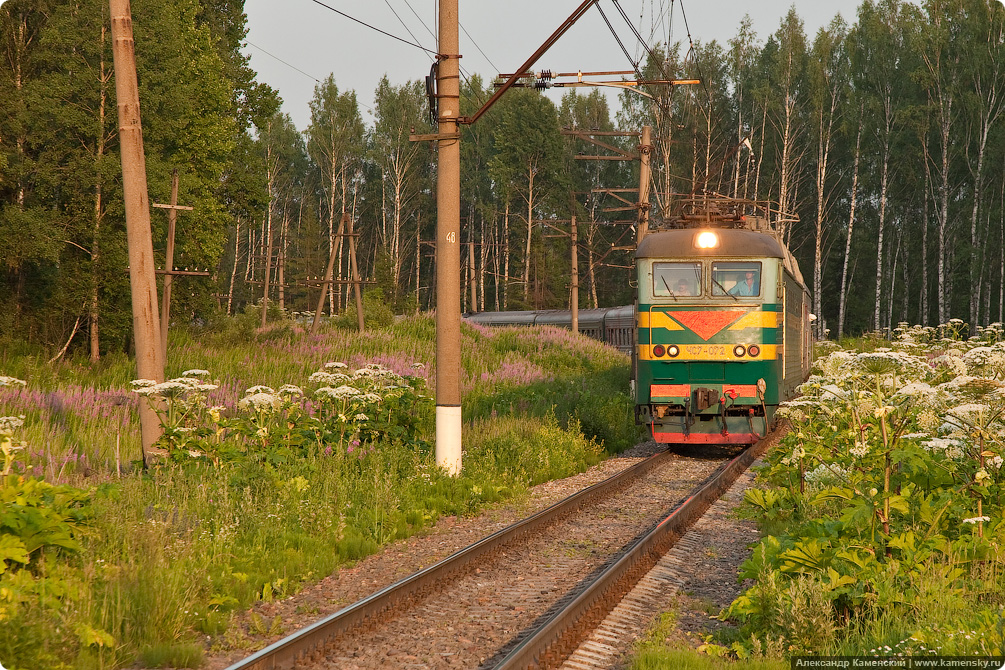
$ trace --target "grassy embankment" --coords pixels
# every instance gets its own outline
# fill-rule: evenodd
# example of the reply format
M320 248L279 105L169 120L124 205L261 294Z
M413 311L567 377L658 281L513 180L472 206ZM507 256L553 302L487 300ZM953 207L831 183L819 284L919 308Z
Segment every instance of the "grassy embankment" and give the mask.
M703 651L716 657L780 663L794 655L1000 655L1005 653L1005 500L1005 345L1000 324L981 330L972 338L960 320L939 328L899 328L892 342L876 338L820 343L813 376L803 387L803 396L783 409L793 429L767 457L758 488L746 491L744 512L759 522L764 537L740 573L753 584L720 615L737 625L699 642ZM641 648L634 668L684 667L719 668L721 659L697 657L688 644L670 641L657 630Z
M205 645L241 645L240 635L228 626L233 612L260 599L280 598L395 539L419 532L443 515L469 514L490 503L519 495L533 484L579 471L638 440L629 409L627 357L598 343L558 329L486 329L463 326L464 473L454 479L435 468L433 449L434 322L428 316L371 319L366 335L334 326L313 337L289 320L260 333L251 326L256 315L244 315L197 333L173 333L167 374L186 380L142 392L163 399L168 457L145 472L140 467L133 365L126 357L109 356L94 369L81 359L49 365L35 352L8 346L0 356L0 374L27 382L0 384L0 413L22 418L0 426L5 453L0 524L0 661L9 670L47 668L114 668L133 663L197 666Z

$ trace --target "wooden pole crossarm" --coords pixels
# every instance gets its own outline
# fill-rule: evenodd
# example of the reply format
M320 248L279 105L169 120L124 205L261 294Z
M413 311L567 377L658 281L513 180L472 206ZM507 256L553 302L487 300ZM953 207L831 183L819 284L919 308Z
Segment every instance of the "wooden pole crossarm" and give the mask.
M213 274L209 271L204 271L172 270L172 271L157 269L159 270L155 270L155 274L169 276L210 276Z
M244 283L254 285L264 285L265 282L261 280L246 280ZM298 284L291 285L289 284L283 284L281 288L291 288L298 285ZM269 286L278 288L278 285L270 281Z
M628 155L622 156L588 155L576 155L574 160L603 160L626 161L638 160L636 159L640 158L636 155Z
M377 280L354 280L350 279L328 280L313 280L309 279L302 283L297 283L295 286L317 287L322 285L335 284L341 285L350 284L376 284Z
M561 134L566 135L572 135L587 134L591 136L640 137L642 132L636 131L589 131L567 128L561 129Z
M608 143L596 139L583 132L563 132L562 134L578 138L614 152L621 155L633 159L638 157L629 152Z
M191 206L175 205L167 204L153 203L152 206L156 208L175 210L193 211L194 208Z
M631 201L615 193L612 192L607 194L618 200L626 204L627 205L631 205L636 206L636 202ZM637 189L634 190L637 192Z
M441 133L419 134L410 134L408 138L411 142L429 141L448 140L459 140L461 136L459 131L455 133Z

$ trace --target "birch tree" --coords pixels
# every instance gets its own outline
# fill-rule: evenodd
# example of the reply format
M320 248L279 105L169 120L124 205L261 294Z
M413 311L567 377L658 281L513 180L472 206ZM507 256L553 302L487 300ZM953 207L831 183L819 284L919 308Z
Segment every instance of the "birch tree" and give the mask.
M822 318L823 266L823 249L825 220L829 218L833 196L832 185L828 179L831 166L831 153L849 84L849 70L845 45L847 26L839 17L832 21L828 29L819 31L813 45L809 71L810 87L810 103L816 140L815 183L816 200L815 205L813 288L814 313ZM817 337L821 339L824 320L819 317L814 325Z
M545 197L560 179L561 165L561 138L558 127L557 111L551 101L532 90L521 89L512 92L498 106L498 122L494 134L495 155L490 162L490 170L497 184L504 188L508 184L522 197L526 206L523 217L526 224L522 285L523 304L529 305L529 296L535 214Z
M356 176L364 145L364 129L354 90L340 93L331 73L323 82L315 86L314 96L310 103L311 121L307 131L307 150L318 171L323 191L327 197L328 233L329 251L339 244L339 255L338 268L342 268L341 250L342 240L336 240L337 222L345 212L352 210L351 197L352 184ZM335 290L330 290L329 295L329 308L332 313L335 309Z
M410 142L408 138L411 131L419 133L432 131L423 111L425 92L422 84L417 81L398 86L392 86L385 75L378 84L375 95L375 116L371 156L379 168L383 190L381 211L389 210L389 226L382 233L381 245L391 260L391 290L397 295L403 271L403 261L414 238L404 232L406 220L414 213L417 198L424 183L422 179L428 175L429 153L428 142Z

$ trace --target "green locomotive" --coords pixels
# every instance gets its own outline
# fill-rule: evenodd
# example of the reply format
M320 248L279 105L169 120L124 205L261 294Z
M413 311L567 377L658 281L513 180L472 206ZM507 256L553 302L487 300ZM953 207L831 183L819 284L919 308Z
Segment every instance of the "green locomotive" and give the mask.
M670 229L651 232L639 242L636 253L637 283L637 337L633 360L633 385L636 422L648 426L655 441L666 443L752 444L765 435L771 426L778 403L792 397L808 374L811 361L809 294L793 256L781 242L769 216L763 217L742 214L750 205L736 206L730 215L681 216Z

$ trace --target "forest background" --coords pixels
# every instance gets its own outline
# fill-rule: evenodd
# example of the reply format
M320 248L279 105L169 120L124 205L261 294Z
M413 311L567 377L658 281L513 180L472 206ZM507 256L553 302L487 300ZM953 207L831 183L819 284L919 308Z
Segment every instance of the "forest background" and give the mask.
M1005 255L1005 10L999 2L983 0L865 1L851 25L838 18L810 37L794 8L763 41L745 20L729 42L656 44L639 67L640 79L702 79L698 86L644 87L649 97L624 92L615 111L599 91L566 93L557 105L531 88L513 90L462 136L462 242L473 244L473 267L462 253L463 310L569 308L569 239L554 234L573 213L580 219L580 308L631 303L631 244L635 212L604 212L625 204L591 190L638 186L637 163L576 160L576 154L597 152L560 132L562 128L638 131L644 123L653 126L653 221L671 217L676 202L698 185L725 195L776 201L799 216L781 226L810 286L821 336L880 329L905 321L928 325L959 317L977 325L1002 320ZM208 277L183 277L174 283L172 323L206 323L261 302L267 268L271 302L289 312L314 311L320 290L307 280L322 275L334 245L339 279L349 276L347 240L334 235L345 212L356 222L361 273L399 314L434 308L435 153L427 142L409 142L409 132L431 132L425 83L375 83L374 124L365 125L355 91L339 89L335 72L315 87L310 124L303 134L279 108L277 92L258 82L241 50L247 29L242 0L136 0L133 10L150 200L169 202L172 170L180 171L179 203L195 208L179 215L174 266L211 272ZM131 348L131 318L108 6L101 0L6 0L0 14L0 341L99 356ZM492 81L474 74L462 81L462 113L472 114L493 92ZM168 216L152 210L156 256L164 259ZM327 309L337 313L351 303L346 284L337 284ZM622 146L635 150L639 139L627 137Z

